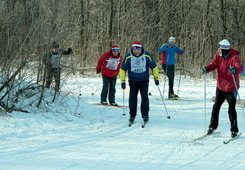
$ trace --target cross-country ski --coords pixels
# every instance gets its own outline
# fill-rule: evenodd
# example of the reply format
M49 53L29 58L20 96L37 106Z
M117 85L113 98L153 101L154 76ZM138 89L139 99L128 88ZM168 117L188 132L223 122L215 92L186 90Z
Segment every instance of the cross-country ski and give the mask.
M221 133L222 132L216 132L209 134L205 134L192 140L194 142L208 137L212 137L217 135Z
M225 144L231 143L230 142L235 140L236 139L240 136L241 136L242 133L239 133L237 136L233 137L230 138L222 142Z

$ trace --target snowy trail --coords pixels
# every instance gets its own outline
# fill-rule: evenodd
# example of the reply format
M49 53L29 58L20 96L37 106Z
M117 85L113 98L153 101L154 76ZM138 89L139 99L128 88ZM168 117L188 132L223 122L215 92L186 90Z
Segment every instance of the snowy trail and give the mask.
M69 104L63 108L56 108L55 103L50 105L47 109L53 112L30 113L30 114L16 112L12 113L13 118L1 117L0 122L0 126L1 130L0 135L0 169L76 169L117 169L121 170L130 169L138 170L147 169L236 169L243 169L245 164L245 154L244 145L245 139L243 136L227 145L223 145L223 140L230 136L226 103L221 109L219 129L222 133L218 136L200 141L196 144L191 142L188 142L204 133L210 118L210 113L213 103L207 99L207 121L204 120L204 100L202 96L203 87L202 83L197 83L186 80L181 87L180 95L191 98L194 96L201 99L190 101L164 101L167 107L171 119L167 119L163 104L153 83L150 83L151 96L149 96L150 100L150 121L145 128L141 128L142 120L139 112L136 118L136 122L132 127L128 127L128 108L125 110L126 116L122 116L123 108L118 108L98 107L89 103L99 101L99 91L93 95L90 94L100 87L100 79L93 78L93 80L81 79L82 85L73 80L68 81L63 91L72 91L66 96L59 95L58 99ZM243 116L241 108L237 108L239 128L242 133L245 128L245 119ZM215 88L215 81L208 86L207 93L208 99L213 96ZM122 91L118 82L117 95L117 103L122 104ZM128 93L126 93L125 99L125 104L128 104Z

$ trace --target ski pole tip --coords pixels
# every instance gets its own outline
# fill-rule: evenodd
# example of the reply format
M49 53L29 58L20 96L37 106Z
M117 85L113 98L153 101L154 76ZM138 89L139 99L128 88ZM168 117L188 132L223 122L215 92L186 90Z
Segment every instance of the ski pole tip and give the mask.
M169 119L170 119L170 116L166 117Z

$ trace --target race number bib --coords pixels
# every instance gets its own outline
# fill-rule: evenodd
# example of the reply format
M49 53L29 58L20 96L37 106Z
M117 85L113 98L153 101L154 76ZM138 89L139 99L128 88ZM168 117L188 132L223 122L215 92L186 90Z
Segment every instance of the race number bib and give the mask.
M146 60L145 56L135 57L133 57L135 56L131 57L131 71L135 73L142 73L146 71Z
M107 64L106 67L111 70L117 70L119 62L119 58L114 59L116 58L110 58L107 60Z
M55 68L59 68L60 66L60 55L52 55L51 58L52 67Z

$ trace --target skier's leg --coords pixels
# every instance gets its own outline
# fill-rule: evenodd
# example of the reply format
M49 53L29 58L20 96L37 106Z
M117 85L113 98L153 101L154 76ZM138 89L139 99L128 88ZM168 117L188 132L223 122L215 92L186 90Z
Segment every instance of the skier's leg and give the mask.
M174 94L174 89L173 91L174 83L174 65L170 65L172 66L168 66L168 71L169 85L169 92L170 96L172 94Z
M141 100L142 98L141 103L141 110L142 118L147 118L149 117L148 113L149 115L149 98L148 94L149 80L145 80L147 81L142 82L140 88Z
M47 75L46 80L45 88L50 88L51 82L52 82L53 74L53 69L47 69L47 73L46 71Z
M107 102L107 97L108 93L109 83L110 82L109 78L103 75L102 74L102 78L103 84L101 94L101 104L103 102Z
M137 97L139 89L137 82L135 82L129 81L130 90L129 97L129 105L130 115L131 117L135 117L137 113Z
M224 92L220 90L217 87L216 92L216 96L215 103L214 103L212 112L211 117L209 128L210 129L217 129L219 120L219 115L220 109L225 99L225 97Z
M108 96L109 102L110 104L115 103L115 96L116 90L115 85L116 87L117 76L110 78L109 83L109 98Z
M237 95L235 91L235 93L231 92L230 93L226 93L225 96L228 102L229 106L228 115L229 113L230 124L230 128L231 126L230 131L233 132L238 132L239 130L238 131L237 118L237 114L235 106L236 104L236 97Z
M60 85L60 80L61 72L61 68L56 68L55 70L54 68L54 72L55 86L55 90L58 91L59 91Z

